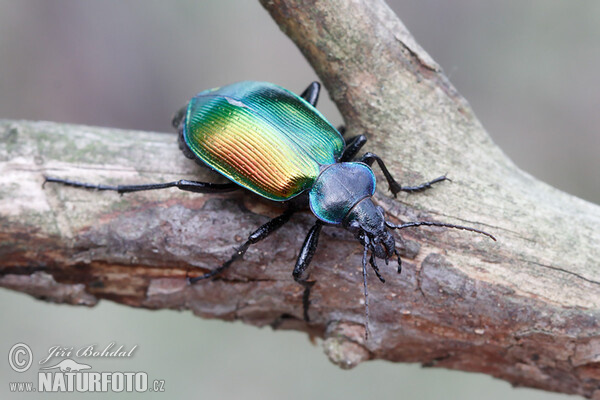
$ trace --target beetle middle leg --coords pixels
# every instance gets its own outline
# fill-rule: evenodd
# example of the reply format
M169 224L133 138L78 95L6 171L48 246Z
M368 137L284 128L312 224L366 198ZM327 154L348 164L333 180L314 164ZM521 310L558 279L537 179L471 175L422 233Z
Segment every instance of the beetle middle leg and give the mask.
M281 215L271 220L260 227L257 230L250 234L246 242L232 255L230 259L217 268L200 276L189 279L190 284L201 280L210 278L222 272L233 264L237 260L243 257L243 256L251 245L256 243L268 237L272 233L288 222L295 210L291 209L285 212Z
M304 287L303 298L303 312L304 320L308 322L310 321L308 311L310 304L309 298L310 296L310 291L315 282L308 282L308 276L307 269L309 266L317 247L320 233L323 225L323 223L318 219L308 233L303 244L296 262L296 264L292 274L295 281Z

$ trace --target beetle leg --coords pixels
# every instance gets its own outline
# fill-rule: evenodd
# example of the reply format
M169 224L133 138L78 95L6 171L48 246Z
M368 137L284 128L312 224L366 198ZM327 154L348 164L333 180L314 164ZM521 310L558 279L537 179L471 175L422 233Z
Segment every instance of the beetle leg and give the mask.
M364 146L367 141L366 135L358 135L348 140L348 143L345 148L340 158L340 162L344 162L351 161L356 155L360 149Z
M391 191L395 197L400 191L409 192L416 192L423 191L432 187L432 183L433 184L446 180L450 180L444 175L437 178L433 180L422 184L417 186L401 186L391 175L384 163L382 159L378 156L370 152L363 155L358 161L365 163L370 166L376 161L381 169L388 183L390 191Z
M201 280L210 278L222 272L229 267L238 259L243 257L243 256L251 245L256 243L268 237L272 233L288 222L291 216L294 212L294 210L287 210L286 212L263 225L251 234L249 236L247 240L231 257L231 258L219 267L211 271L200 276L189 279L190 284Z
M187 105L178 110L173 116L172 120L172 124L173 128L178 129L178 128L180 124L183 120L186 114L188 105L187 107Z
M320 232L323 225L321 221L317 220L313 226L309 231L301 248L300 253L297 259L295 267L292 274L295 281L304 287L303 300L303 315L305 321L309 322L309 318L308 311L310 303L309 298L311 289L315 282L308 282L308 276L307 269L317 248Z
M397 264L398 262L397 273L399 273L399 275L402 271L402 264L400 255L397 249L395 249L394 252L397 257Z
M119 193L124 193L151 190L155 190L176 187L181 190L199 193L209 193L228 192L241 188L236 183L227 183L223 184L182 180L164 183L133 185L99 185L58 178L49 177L45 177L44 185L47 182L58 183L69 186L87 189L105 191L115 191Z
M381 274L378 267L376 263L376 260L374 255L373 250L372 250L369 261L371 266L373 269L378 279L383 283L385 283L385 280Z
M316 82L313 82L304 90L300 96L301 97L308 102L313 106L316 107L320 91L320 83L315 81Z

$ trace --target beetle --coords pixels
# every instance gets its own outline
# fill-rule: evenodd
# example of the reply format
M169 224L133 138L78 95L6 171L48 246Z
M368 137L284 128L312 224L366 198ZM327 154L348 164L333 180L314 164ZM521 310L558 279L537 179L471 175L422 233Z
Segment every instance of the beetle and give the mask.
M186 191L201 193L218 193L244 188L272 201L288 203L287 210L255 230L235 253L220 266L200 276L190 279L190 284L210 278L222 272L243 256L251 245L263 240L290 220L291 215L301 209L309 208L316 218L303 243L292 274L294 279L304 287L303 300L303 318L309 322L308 314L310 290L314 283L308 280L307 270L316 250L321 230L324 225L343 228L353 233L363 246L362 269L367 333L369 316L367 280L367 263L371 266L380 281L385 282L376 263L377 257L387 263L394 256L401 272L401 261L391 230L417 226L439 226L466 230L482 234L496 240L491 234L474 228L440 222L418 221L397 225L385 220L383 209L372 202L376 187L376 180L372 167L376 161L382 172L394 197L400 192L421 192L448 178L444 175L418 186L402 186L392 176L381 158L369 152L356 159L357 154L367 141L366 135L355 136L346 142L340 131L336 130L316 108L321 85L314 81L299 96L275 84L265 82L245 81L204 91L192 98L186 106L176 113L172 125L178 130L179 146L185 156L225 176L231 182L223 184L185 180L163 183L136 185L98 185L45 176L45 181L89 189L117 191L123 193L174 187Z

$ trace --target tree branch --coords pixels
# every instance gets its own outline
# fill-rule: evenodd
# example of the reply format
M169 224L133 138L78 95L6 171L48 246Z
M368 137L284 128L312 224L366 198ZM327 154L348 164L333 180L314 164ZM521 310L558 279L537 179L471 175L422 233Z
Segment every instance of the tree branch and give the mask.
M384 286L370 276L371 337L365 342L361 268L362 248L348 232L324 228L311 277L317 282L311 295L310 324L302 319L302 288L290 278L295 258L313 219L308 213L296 215L272 237L251 248L244 258L219 278L189 286L184 277L198 275L220 265L251 231L282 210L246 192L217 195L198 195L173 190L126 194L92 192L49 184L42 188L43 174L99 183L141 183L187 179L219 181L215 176L181 156L174 135L54 124L10 121L0 121L0 239L0 285L52 301L91 305L104 298L137 307L189 309L199 316L303 330L325 338L324 348L331 360L346 368L368 359L383 359L487 373L519 385L600 398L600 273L598 269L600 208L550 187L517 169L492 142L466 103L384 3L341 0L324 1L261 1L310 61L339 107L352 134L368 132L368 149L386 160L393 174L407 184L420 182L447 172L452 180L426 193L391 197L381 183L376 198L392 222L415 220L445 221L478 227L497 235L499 242L465 232L428 228L403 231L403 274L397 275L388 267Z

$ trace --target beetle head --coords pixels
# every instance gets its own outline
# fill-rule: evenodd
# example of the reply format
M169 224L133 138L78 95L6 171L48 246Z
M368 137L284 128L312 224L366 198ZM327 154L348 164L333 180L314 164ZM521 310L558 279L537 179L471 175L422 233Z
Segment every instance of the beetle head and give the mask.
M354 233L357 238L374 253L376 257L387 260L395 254L395 240L386 227L382 208L374 205L370 197L367 197L356 204L348 214L344 222L344 227Z

